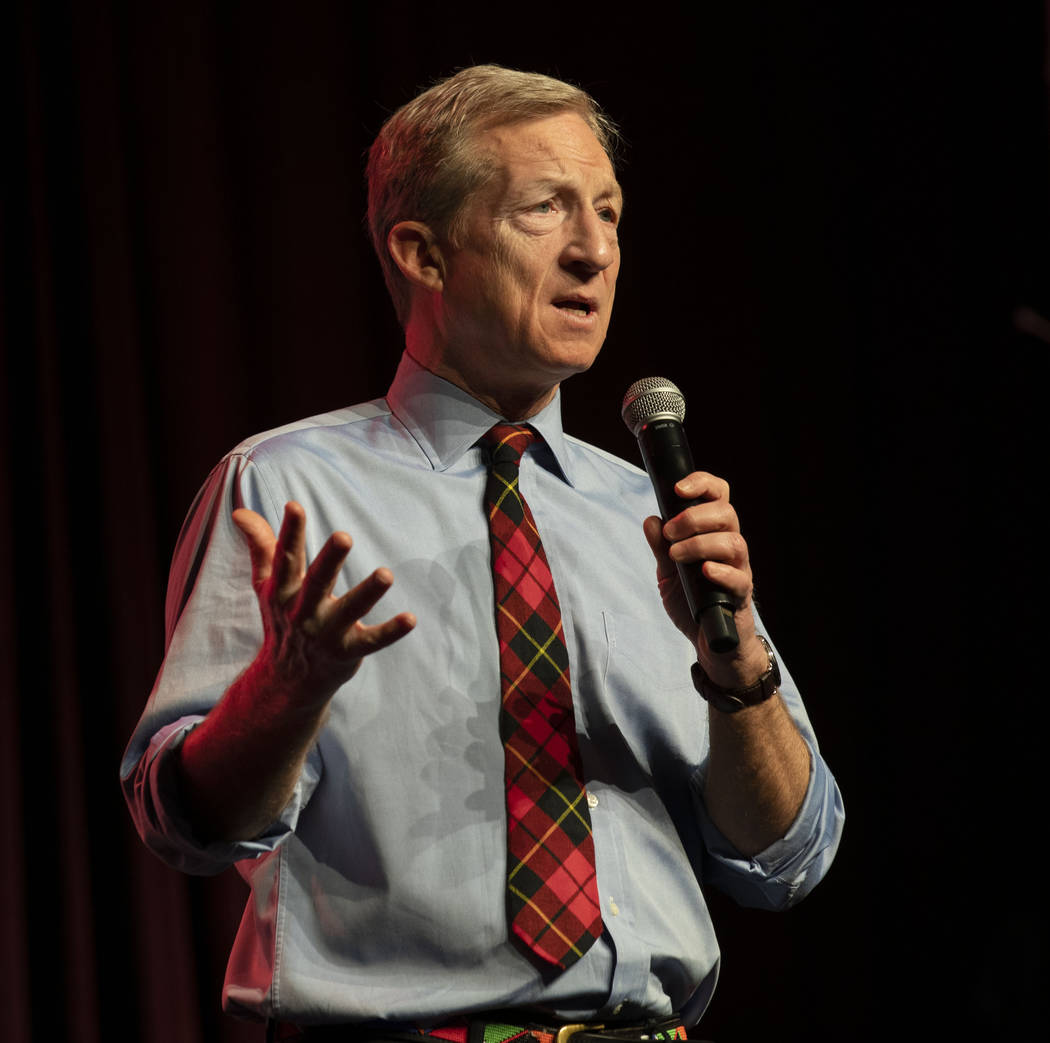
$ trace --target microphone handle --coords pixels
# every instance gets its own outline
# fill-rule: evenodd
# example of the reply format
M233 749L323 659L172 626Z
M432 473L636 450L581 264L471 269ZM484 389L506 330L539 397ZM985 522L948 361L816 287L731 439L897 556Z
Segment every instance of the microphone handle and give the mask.
M675 419L657 419L644 424L637 436L644 463L653 485L662 517L665 522L690 506L704 501L698 499L686 500L674 492L676 482L696 470L683 425ZM694 620L699 624L710 647L716 654L734 651L739 643L734 616L734 607L729 593L710 582L701 572L701 563L679 563L677 567L687 601Z

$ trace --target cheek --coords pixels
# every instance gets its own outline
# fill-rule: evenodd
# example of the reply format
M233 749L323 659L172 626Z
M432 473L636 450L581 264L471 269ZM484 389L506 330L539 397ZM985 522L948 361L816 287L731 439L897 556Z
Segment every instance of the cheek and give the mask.
M504 286L505 290L504 301L509 311L518 317L519 322L526 324L542 315L542 303L545 298L543 290L543 282L529 271L518 270L505 273Z

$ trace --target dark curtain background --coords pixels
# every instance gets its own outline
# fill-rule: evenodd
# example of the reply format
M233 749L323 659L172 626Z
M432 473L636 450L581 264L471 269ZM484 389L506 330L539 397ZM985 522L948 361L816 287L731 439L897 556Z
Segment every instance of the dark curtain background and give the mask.
M224 961L245 893L235 874L204 881L179 877L139 847L116 785L118 760L160 664L166 567L186 507L212 464L245 434L383 393L397 363L400 336L363 231L362 154L386 115L434 78L477 60L535 69L581 82L621 121L626 134L624 260L613 332L594 370L564 389L569 430L635 460L617 406L631 380L660 372L683 386L697 463L732 479L766 618L802 689L849 809L845 842L829 878L805 904L782 916L743 911L712 898L724 948L723 979L702 1033L717 1040L1015 1039L1043 1007L1045 927L1040 839L1045 832L1044 446L1050 306L1046 13L1042 2L973 3L558 5L154 4L104 0L15 6L0 30L0 92L5 150L0 201L0 547L0 786L0 977L5 1040L235 1041L262 1037L218 1011Z

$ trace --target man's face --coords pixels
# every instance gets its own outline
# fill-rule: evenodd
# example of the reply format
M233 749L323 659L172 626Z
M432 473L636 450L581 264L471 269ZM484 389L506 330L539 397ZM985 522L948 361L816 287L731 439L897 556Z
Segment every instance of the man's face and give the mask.
M438 321L445 373L477 396L517 410L542 407L560 381L591 366L604 341L611 315L619 263L617 229L623 198L608 157L583 119L573 112L490 130L480 135L476 146L490 155L497 174L464 204L460 248L448 248Z

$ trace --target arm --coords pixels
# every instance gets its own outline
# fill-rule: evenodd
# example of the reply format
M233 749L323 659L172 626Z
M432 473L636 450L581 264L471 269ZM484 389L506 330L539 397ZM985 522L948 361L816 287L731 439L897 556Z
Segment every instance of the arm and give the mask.
M646 536L657 562L657 577L664 606L673 622L695 645L699 662L712 681L725 688L743 688L755 682L767 668L768 657L756 634L752 604L752 578L747 545L740 533L738 518L729 501L729 487L722 479L697 471L678 483L675 491L684 498L705 498L705 502L688 508L664 524L654 516L644 522ZM804 801L809 777L809 751L778 693L763 703L728 715L710 707L710 753L703 794L712 822L745 857L759 853L786 833ZM733 594L740 645L733 654L717 655L710 650L689 611L678 579L676 563L702 561L705 577Z
M264 640L255 660L235 681L197 729L191 732L179 750L178 775L187 815L201 839L239 840L256 837L273 821L290 798L307 755L325 721L331 697L355 673L363 657L400 639L415 626L415 617L405 612L377 626L366 626L359 621L379 601L394 579L387 569L378 569L351 591L336 599L331 593L340 568L353 543L346 533L334 533L308 568L305 555L305 512L295 502L287 504L278 538L263 517L245 508L234 512L233 519L246 538L252 563L252 580L262 617Z

